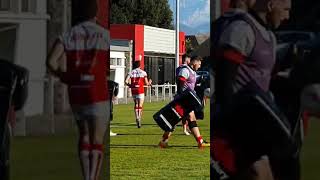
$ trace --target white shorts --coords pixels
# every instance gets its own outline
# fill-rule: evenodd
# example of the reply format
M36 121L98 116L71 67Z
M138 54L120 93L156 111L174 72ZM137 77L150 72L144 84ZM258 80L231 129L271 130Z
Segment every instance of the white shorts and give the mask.
M104 101L102 102L98 102L93 104L85 105L73 105L71 106L75 120L78 121L91 119L96 120L98 119L103 121L106 123L109 121L110 117L110 105L109 101Z
M140 99L144 100L145 95L144 94L143 92L142 94L132 95L133 99Z

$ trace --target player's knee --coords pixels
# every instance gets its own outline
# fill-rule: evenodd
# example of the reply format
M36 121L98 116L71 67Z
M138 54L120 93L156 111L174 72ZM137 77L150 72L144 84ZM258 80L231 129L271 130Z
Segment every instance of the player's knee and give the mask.
M83 143L79 143L79 149L80 153L82 151L91 151L92 147L90 143L86 142L81 142Z
M80 133L80 135L79 140L80 144L86 143L90 143L90 138L88 133Z
M105 132L96 132L94 136L93 142L91 143L96 144L102 144L104 141L104 136Z
M90 151L91 149L91 145L89 135L82 135L80 134L78 146L79 146L79 150L82 151Z
M198 127L197 122L195 121L190 121L189 119L188 123L189 129L191 129L197 127Z
M92 150L99 151L101 151L102 153L103 149L103 144L99 143L95 144L92 145Z

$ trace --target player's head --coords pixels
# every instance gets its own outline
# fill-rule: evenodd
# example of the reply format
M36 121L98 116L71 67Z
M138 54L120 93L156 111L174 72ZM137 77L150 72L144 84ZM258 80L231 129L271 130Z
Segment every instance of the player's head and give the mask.
M267 24L273 28L278 28L284 20L288 20L289 19L289 15L291 8L291 0L260 0L256 2L254 7L253 8L254 11L263 16L265 16L263 18Z
M187 53L183 55L182 58L182 63L185 64L189 64L190 62L190 58L191 60L190 55L188 55Z
M256 2L256 0L231 0L230 3L230 7L232 8L236 8L241 9L246 11L251 8L253 7Z
M141 61L137 60L133 62L133 69L140 68L141 63L139 62Z
M189 65L193 68L192 69L196 71L201 67L201 63L202 59L200 56L193 56L192 58L191 56L190 63Z
M98 9L96 0L79 0L75 3L77 4L73 7L76 9L75 12L75 18L77 23L80 23L86 21L95 19L97 12Z

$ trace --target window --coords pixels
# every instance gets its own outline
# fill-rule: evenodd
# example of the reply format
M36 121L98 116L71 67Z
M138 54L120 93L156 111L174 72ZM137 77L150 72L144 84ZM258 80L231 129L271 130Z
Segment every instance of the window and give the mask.
M115 67L116 63L116 58L110 58L110 65L114 65Z
M124 64L124 62L122 58L110 58L110 65L119 66L123 66Z
M0 11L9 11L11 8L10 0L0 0Z
M122 59L121 58L117 58L117 64L118 66L122 66Z
M109 79L115 81L115 70L114 69L110 69L110 75Z
M18 26L17 24L7 23L0 23L0 40L1 38L0 45L0 57L3 57L1 58L11 61L9 62L14 62L16 53L16 46L17 30Z
M24 13L36 13L37 4L37 0L0 0L0 11L7 11L19 13L21 12Z
M21 12L30 12L35 13L36 11L36 0L20 0L21 2Z

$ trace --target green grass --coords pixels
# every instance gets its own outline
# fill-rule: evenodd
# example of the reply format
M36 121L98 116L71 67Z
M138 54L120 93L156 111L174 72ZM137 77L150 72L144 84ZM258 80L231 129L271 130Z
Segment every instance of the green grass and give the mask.
M165 149L161 149L157 146L162 136L163 131L158 127L151 116L167 103L145 103L143 111L143 115L142 128L138 129L136 126L133 109L133 105L119 105L115 107L115 111L114 122L112 122L112 131L119 133L119 136L111 137L110 153L111 155L111 179L122 180L128 179L132 180L135 179L139 180L144 179L210 179L209 160L209 148L202 150L198 150L196 140L191 136L187 136L182 133L182 127L178 126L169 142L169 148ZM203 137L209 141L209 117L208 106L206 109L206 119L198 123Z
M143 118L143 125L141 129L136 129L132 105L116 105L114 121L112 123L112 131L122 134L115 137L111 137L111 180L134 179L140 180L145 179L209 179L209 149L202 150L198 150L194 139L190 136L182 135L182 126L178 126L170 141L170 148L166 149L159 149L157 145L161 137L162 132L152 119L152 115L166 103L146 103L144 109ZM64 135L50 136L41 136L15 137L12 139L11 152L11 179L14 180L80 180L81 178L79 165L76 148L76 130L73 130L69 133ZM320 155L319 134L320 124L319 120L315 119L311 121L309 132L304 145L302 156L302 172L303 176L302 180L315 180L319 179ZM205 139L209 140L209 131L208 108L206 108L206 120L198 122L202 133ZM105 173L102 179L106 179Z
M302 180L316 180L320 179L319 169L320 165L320 131L319 133L320 125L320 119L311 119L307 135L303 146L302 159Z
M12 180L54 180L58 179L75 180L81 180L80 168L79 163L77 157L76 140L76 136L72 134L69 135L57 136L27 137L15 137L13 140L11 154L11 176Z

